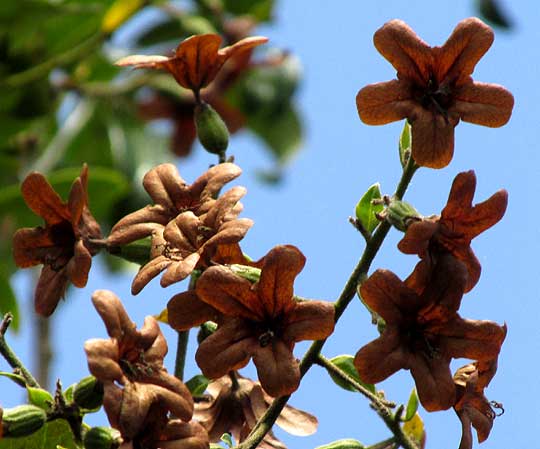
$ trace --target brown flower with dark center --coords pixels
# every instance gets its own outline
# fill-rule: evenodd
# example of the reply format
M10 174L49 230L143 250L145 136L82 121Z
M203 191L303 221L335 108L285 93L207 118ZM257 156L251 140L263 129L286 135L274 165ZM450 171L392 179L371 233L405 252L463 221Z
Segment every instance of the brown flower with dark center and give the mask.
M265 256L259 282L253 284L248 280L234 273L230 268L223 266L209 267L199 278L195 289L198 298L221 312L224 317L216 332L203 341L197 351L196 360L204 375L214 380L244 366L253 358L261 384L265 391L275 397L291 393L297 389L300 379L299 365L292 352L296 342L304 340L316 340L326 338L334 331L334 308L332 303L321 301L296 301L293 295L293 281L305 265L305 257L295 246L277 246ZM176 311L181 314L181 304Z
M492 44L494 37L492 29L477 18L469 18L460 22L442 47L431 47L417 36L407 24L400 20L392 20L379 29L374 36L374 46L397 69L397 79L369 85L360 90L356 98L359 115L364 124L380 125L407 118L412 126L412 156L418 165L434 168L443 168L451 162L454 146L454 128L460 120L491 127L500 127L510 119L514 101L512 94L500 85L474 82L471 77L476 64Z
M194 92L197 97L200 90L212 82L225 62L229 59L268 41L266 37L249 37L241 40L233 45L219 49L222 40L220 36L215 34L194 35L184 41L175 49L175 55L171 57L157 56L134 55L123 58L115 63L120 66L133 66L137 68L148 68L163 69L169 71L181 86Z
M214 202L208 211L199 217L190 211L181 213L164 228L154 231L152 239L152 260L142 267L134 279L132 286L132 293L137 295L148 282L164 270L166 271L161 280L161 285L165 287L182 280L189 276L195 268L201 268L209 266L211 261L221 245L226 246L236 244L242 239L253 224L252 220L236 218L243 206L238 202L246 192L244 187L234 187L225 193Z
M436 263L439 254L448 252L465 264L468 272L468 279L465 289L465 293L475 286L479 279L481 271L481 266L470 245L472 239L498 222L504 215L507 205L508 195L505 190L500 190L485 201L472 206L472 202L476 186L475 172L471 170L457 175L452 185L447 204L441 213L441 217L432 217L419 221L412 222L409 226L403 239L399 242L398 247L404 254L418 254L422 260L407 281L408 285L413 288L420 288L425 282L421 278L428 276L432 266Z
M194 419L198 421L206 428L211 442L219 442L221 436L225 433L230 433L238 443L243 441L248 435L259 419L265 413L273 399L263 391L259 383L243 377L233 372L210 383L207 388L208 396L195 399L195 406ZM275 423L286 431L297 436L305 436L313 434L317 427L317 420L314 416L286 404ZM264 449L285 449L287 448L270 430L257 448Z
M125 441L149 438L166 425L169 412L184 422L190 421L193 411L193 402L190 392L182 382L167 372L163 365L163 359L167 352L167 343L159 328L157 321L151 316L146 317L142 330L137 330L135 324L131 321L119 299L111 291L101 290L94 293L92 300L106 327L111 340L93 339L86 342L85 347L90 372L104 384L104 395L103 404L111 425L120 431Z
M24 200L32 211L44 219L45 227L24 228L17 231L13 238L13 255L17 266L24 268L44 264L35 292L35 311L45 317L52 314L63 296L69 282L80 288L86 285L93 255L98 251L90 240L101 238L100 227L88 209L87 185L88 169L85 163L80 176L73 182L67 203L63 202L42 174L35 172L28 175L22 183L21 189Z
M364 303L385 320L386 324L382 335L358 351L354 363L362 380L371 383L379 383L400 369L410 370L415 381L421 403L429 411L448 409L455 403L455 388L449 366L451 359L463 357L482 361L495 358L498 354L507 329L489 321L469 320L462 319L457 313L467 279L467 273L464 265L449 255L440 257L429 282L420 295L405 285L398 277L388 270L378 270L363 283L360 290Z
M489 400L484 396L484 390L488 385L496 372L497 366L497 359L472 363L462 367L455 373L454 378L457 394L454 409L462 424L462 436L459 449L471 449L473 445L472 442L472 431L471 426L476 428L478 441L480 444L488 438L496 415ZM501 407L500 405L495 403L496 406Z
M170 221L183 212L189 211L198 216L208 211L216 201L214 198L226 183L230 182L241 174L241 168L231 163L223 163L212 167L200 176L193 184L189 185L181 178L174 164L165 163L157 166L150 170L143 178L143 186L154 202L154 205L149 205L122 218L113 228L107 240L110 245L123 245L151 235L153 231L161 229Z

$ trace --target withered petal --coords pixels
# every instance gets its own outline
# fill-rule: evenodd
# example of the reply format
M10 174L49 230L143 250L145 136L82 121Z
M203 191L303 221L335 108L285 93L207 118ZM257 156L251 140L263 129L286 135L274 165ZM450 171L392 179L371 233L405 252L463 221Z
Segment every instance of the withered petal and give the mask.
M172 262L172 261L164 256L158 256L150 261L139 270L134 279L131 287L131 291L133 295L137 295L151 280L168 267Z
M258 341L246 326L244 319L231 319L219 327L213 334L208 337L200 344L196 354L196 361L205 376L211 379L215 379L223 376L232 370L236 370L245 366L255 352L260 346Z
M427 255L430 239L437 230L439 225L438 220L426 219L413 222L408 227L404 236L397 246L400 251L406 254L418 254L421 258L425 258Z
M413 136L412 143L412 156L417 164L421 166L438 169L446 167L450 162L452 158L454 149L454 129L459 121L459 117L454 117L450 115L446 116L420 107L416 107L414 117L409 117L412 127L411 131Z
M400 80L390 80L392 81L383 82L367 85L359 91L356 97L357 110L360 118L363 122L369 125L383 125L409 117L416 106L411 96L411 90L408 82Z
M451 358L444 353L436 355L431 358L427 358L424 354L418 353L412 353L410 361L410 370L415 382L420 402L427 411L432 411L445 410L451 407L455 401L455 386L449 366Z
M151 235L155 231L166 225L171 218L167 212L160 206L147 206L126 216L116 223L112 229L110 234L107 239L107 243L112 246L122 246Z
M121 67L130 66L134 66L134 68L145 68L166 69L166 62L170 59L166 57L158 55L131 55L117 60L114 64Z
M217 317L220 313L214 307L201 300L194 291L187 291L182 293L174 295L169 301L167 305L168 324L178 331L185 331L202 324L207 321L217 321Z
M438 47L433 49L436 61L436 78L439 82L444 84L455 83L459 85L467 81L474 70L477 63L492 45L494 38L493 30L479 19L474 17L470 17L461 21L455 28L450 36L442 47Z
M491 127L500 127L506 124L509 120L511 116L514 103L514 98L512 94L502 86L495 84L475 82L465 84L454 92L454 103L449 110L458 114L463 121L475 124Z
M285 328L282 337L285 342L296 342L306 340L318 340L326 338L334 331L334 316L335 308L333 303L324 301L312 301L314 300L296 303L294 308L286 315L286 319Z
M119 298L112 292L108 290L96 290L92 296L92 301L96 310L104 322L107 332L110 337L120 341L123 339L126 334L132 334L136 332L136 324L132 322Z
M146 316L142 327L137 333L136 343L139 349L145 351L145 362L151 362L157 359L158 360L162 361L167 353L168 349L166 341L162 334L157 320L152 316Z
M480 277L481 273L481 266L475 254L470 246L464 247L457 247L453 249L452 254L458 259L465 264L468 274L468 278L466 286L464 291L465 293L471 290L477 283Z
M219 58L221 58L224 62L228 59L253 48L260 45L264 44L268 42L268 38L261 36L252 36L243 39L230 46L224 47L218 51Z
M295 278L302 270L306 262L306 258L298 248L292 245L278 245L268 252L265 257L260 279L257 285L257 294L268 316L276 317L282 314L287 314L295 307L295 303L293 299L293 286Z
M216 234L205 242L202 246L203 253L201 257L206 260L213 258L215 253L220 245L228 245L238 243L246 234L253 225L253 221L251 219L243 218L241 219L236 219L226 222L221 226Z
M44 265L42 269L35 291L35 311L39 314L46 317L50 316L56 308L59 302L64 296L68 283L68 279L65 268L55 272L49 265Z
M274 339L268 346L263 347L259 346L253 354L253 361L257 369L259 380L263 389L271 396L277 397L290 394L298 388L300 381L300 373L298 361L294 356L291 349L282 341L278 339Z
M207 213L204 218L204 225L214 229L219 229L226 220L226 217L242 197L247 193L247 188L240 186L235 186L220 196Z
M48 225L53 225L65 221L70 221L70 215L67 206L42 174L37 172L31 172L24 180L21 186L22 195L29 208L36 214L43 218Z
M226 184L241 175L242 171L240 167L232 163L221 163L210 168L193 183L191 187L192 191L197 193L200 197L202 203L215 197L223 187Z
M16 265L21 268L25 268L37 265L43 263L47 248L54 246L51 236L47 229L40 227L36 227L34 228L23 228L16 231L13 237L13 255Z
M170 420L163 431L161 439L164 440L159 442L160 449L209 449L209 444L208 435L204 427L195 421L185 422L176 419L174 420Z
M466 411L462 410L456 412L461 423L462 429L462 434L459 447L458 449L472 449L473 445L473 441L471 425L471 421L469 416Z
M118 363L119 357L118 345L114 342L110 340L96 339L90 339L85 342L84 347L87 357L89 370L96 378L102 382L111 381L120 381L124 376L121 368Z
M178 204L182 205L183 202L189 203L191 199L189 193L189 189L186 183L180 175L175 165L168 163L163 163L153 168L144 175L143 180L143 186L155 203L170 211L178 209Z
M394 19L388 22L376 31L373 38L374 44L380 54L384 56L394 67L398 73L398 78L403 79L410 79L421 85L426 84L429 78L430 67L433 67L433 58L430 46L420 38L406 23L401 20Z
M370 383L379 383L401 369L408 368L409 364L409 354L402 345L400 335L397 329L387 327L382 335L360 349L357 353L354 360L354 364L362 381Z
M447 203L441 214L441 220L450 220L462 218L466 215L465 211L469 211L472 207L472 203L476 187L476 176L474 170L471 170L459 173L454 179L449 194Z
M232 272L229 268L221 266L216 266L206 269L199 279L196 286L196 292L199 298L222 313L229 316L238 316L247 318L253 321L262 321L264 318L264 309L250 281L239 276Z
M70 281L77 287L81 288L86 286L88 279L88 275L91 267L92 259L92 255L85 246L82 240L75 241L74 249L74 253L72 257L69 261L66 267L66 274Z
M163 237L170 245L176 249L184 250L189 253L194 252L200 247L202 242L199 241L200 232L200 228L203 224L200 218L190 211L187 211L180 214L173 220L168 223L163 232Z
M200 259L199 253L195 252L180 260L182 261L173 261L167 268L160 281L160 285L163 287L169 286L177 282L179 282L185 279L192 273Z

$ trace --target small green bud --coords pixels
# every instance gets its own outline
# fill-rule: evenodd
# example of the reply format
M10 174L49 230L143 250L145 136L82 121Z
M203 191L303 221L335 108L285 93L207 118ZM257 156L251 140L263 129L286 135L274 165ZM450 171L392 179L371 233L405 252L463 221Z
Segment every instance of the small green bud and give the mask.
M211 321L207 321L200 326L200 329L197 336L197 340L199 344L212 334L217 330L217 324Z
M228 145L229 137L229 133L226 125L218 113L207 103L196 104L194 114L197 133L200 142L207 151L214 154L224 155Z
M420 220L422 217L412 205L406 202L391 199L385 211L387 221L399 230L405 232L412 221Z
M73 391L73 399L76 404L85 409L92 410L101 406L104 392L102 383L93 376L88 376L77 383Z
M117 430L107 427L100 426L92 428L85 433L83 441L85 449L117 449L122 443L122 439L119 432Z
M1 424L2 430L1 434L5 437L22 437L30 435L40 429L46 423L47 417L46 412L42 409L33 405L22 405L9 409L5 409L3 412Z
M261 269L254 267L238 264L230 264L230 268L233 272L241 277L246 279L253 283L255 283L259 281L261 273Z

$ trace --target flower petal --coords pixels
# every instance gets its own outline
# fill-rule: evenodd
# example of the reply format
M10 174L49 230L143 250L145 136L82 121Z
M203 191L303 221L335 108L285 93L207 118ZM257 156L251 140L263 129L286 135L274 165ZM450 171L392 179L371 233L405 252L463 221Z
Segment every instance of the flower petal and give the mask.
M95 339L90 339L85 342L84 347L87 357L89 370L96 378L102 382L113 381L120 381L124 376L122 370L118 364L119 355L118 350L118 345L111 340Z
M293 285L296 277L304 267L306 259L299 249L291 245L280 245L273 248L265 257L260 279L257 286L257 294L265 309L267 314L272 317L276 317L284 313L286 314L294 308L295 304L293 300Z
M334 304L326 301L312 301L297 302L293 310L286 315L286 322L284 331L282 337L285 342L296 342L306 340L320 340L328 337L334 331Z
M156 55L131 55L126 57L122 58L114 63L116 65L121 67L130 66L134 66L134 68L147 68L166 69L166 62L170 59L164 56Z
M73 255L67 264L66 269L66 274L70 281L77 287L81 288L86 286L88 279L88 275L91 267L92 259L92 255L85 246L82 240L79 240L75 242Z
M199 253L195 252L180 260L182 261L173 261L167 268L160 281L160 286L165 287L181 281L185 279L192 273L200 259Z
M191 189L199 195L202 203L216 196L223 187L223 186L239 176L242 172L241 168L232 163L221 163L210 168L192 184Z
M108 335L117 340L121 340L126 333L127 332L135 332L136 326L129 317L120 299L112 292L108 290L96 290L92 296L92 302L96 310L104 322Z
M404 236L397 246L399 250L405 254L416 254L423 258L427 257L430 240L433 235L438 229L438 220L424 219L423 220L414 222L409 225Z
M64 296L68 283L68 279L64 268L58 271L54 271L49 265L44 265L42 269L35 291L35 309L38 314L46 317L51 315L56 308L59 302Z
M369 125L382 125L403 119L410 116L415 107L414 103L411 96L411 89L408 82L400 80L391 80L391 81L372 84L366 86L359 91L356 97L356 103L359 116L362 121Z
M40 227L34 228L24 228L17 230L13 237L13 255L16 265L21 268L26 268L44 263L46 259L47 252L55 246L50 234L47 229Z
M65 221L70 221L70 215L67 207L58 194L54 190L44 176L40 173L36 172L31 172L24 180L21 186L22 195L29 208L36 214L43 218L48 225L53 225Z
M197 294L193 291L188 291L174 295L169 301L167 305L167 313L169 325L178 331L188 330L195 326L202 324L207 321L217 321L217 316L219 313L216 309L198 298Z
M273 397L277 397L290 394L298 388L300 381L300 374L299 365L290 348L282 341L278 339L274 339L271 344L264 347L259 346L253 354L253 360L256 367L260 383L264 390Z
M131 291L133 295L137 295L150 281L169 266L173 262L164 256L158 256L150 261L139 270L134 279L132 283Z
M421 39L418 36L406 23L401 20L394 19L388 22L375 33L373 38L374 44L380 54L384 56L394 67L397 70L399 79L409 79L420 85L426 84L429 78L429 71L433 64L433 59L429 45Z
M420 402L427 411L432 411L445 410L451 407L455 401L455 387L449 366L450 362L450 357L443 356L440 354L430 358L421 353L411 354L410 366L410 370L415 382Z

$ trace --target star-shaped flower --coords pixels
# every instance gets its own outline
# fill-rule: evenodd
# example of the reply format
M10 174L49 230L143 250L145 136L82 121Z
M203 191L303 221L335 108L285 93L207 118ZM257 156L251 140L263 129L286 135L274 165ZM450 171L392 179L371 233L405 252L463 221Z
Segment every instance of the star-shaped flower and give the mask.
M471 77L476 64L489 48L494 40L492 29L477 18L469 18L460 22L442 47L431 47L417 36L407 24L400 20L390 20L374 34L374 46L397 69L397 79L369 85L360 90L356 99L359 116L365 124L380 125L407 118L412 126L412 156L418 165L434 168L443 168L452 160L454 145L454 128L460 120L491 127L500 127L510 119L514 101L512 94L500 85L474 82Z
M184 422L190 421L193 413L193 402L190 392L182 382L167 372L163 365L163 359L167 352L167 343L159 328L157 321L151 316L146 317L142 330L137 330L135 324L131 321L119 299L111 291L101 290L94 293L92 300L107 329L110 339L93 339L86 342L85 347L90 372L104 384L104 393L103 404L111 425L120 431L124 440L140 439L149 432L149 425L158 427L167 422L169 411Z
M157 166L147 172L143 179L143 186L154 202L154 205L149 205L122 218L113 228L107 240L108 244L114 246L127 244L150 235L156 230L161 229L182 212L191 211L194 215L198 216L208 211L215 202L214 198L226 183L230 182L241 174L241 168L231 163L224 163L211 167L192 184L188 185L180 176L174 164L165 163Z
M465 264L468 272L468 279L465 292L471 290L478 281L481 271L481 266L470 245L472 239L498 222L504 215L507 205L508 195L505 190L500 190L484 201L473 206L472 202L476 186L476 176L473 170L457 174L453 182L447 204L441 213L441 217L432 217L412 222L409 226L403 239L399 242L398 247L401 251L407 254L418 254L422 260L407 281L409 286L420 285L424 283L420 278L428 275L439 254L448 252Z
M478 360L494 359L498 354L507 329L493 322L462 319L457 313L467 279L465 266L450 255L440 257L429 282L421 295L408 287L394 274L387 270L378 270L363 283L360 290L364 303L385 320L384 330L380 336L357 352L354 363L362 380L369 383L381 382L400 369L410 370L415 381L420 401L425 408L430 411L449 409L454 404L456 391L449 365L452 358L466 358Z
M229 59L268 41L266 37L249 37L241 40L230 46L219 48L222 41L221 36L214 34L194 35L185 40L176 48L175 53L173 57L136 55L125 57L115 63L120 66L133 66L137 68L146 68L163 69L169 71L181 86L194 92L197 98L200 90L212 82L225 62Z
M35 311L45 317L52 314L63 296L69 282L80 288L86 285L93 255L99 250L93 245L91 240L101 238L100 227L88 209L87 183L88 175L88 168L85 163L80 176L73 182L67 203L63 201L41 173L34 172L28 175L22 183L21 189L24 200L32 211L44 219L45 227L24 228L17 231L13 237L13 256L18 267L25 268L41 264L43 265L35 293Z
M258 420L265 412L272 402L272 398L266 394L258 383L233 372L210 383L207 389L208 395L195 399L194 419L198 421L206 428L211 442L219 442L222 435L227 432L231 433L237 442L242 442L247 436ZM313 434L316 430L318 422L316 418L312 415L286 404L275 423L286 431L297 436L305 436ZM286 449L285 445L270 430L259 445L259 449Z
M292 352L296 342L304 340L316 340L328 337L334 329L334 307L332 303L321 301L297 301L293 295L293 281L305 265L305 257L295 246L277 246L265 256L259 281L254 284L225 266L213 266L204 271L196 285L196 293L199 299L209 304L223 314L224 318L219 324L217 331L204 340L199 347L196 356L197 363L207 377L215 379L244 366L253 358L262 387L272 396L281 396L297 390L300 379L299 365Z

